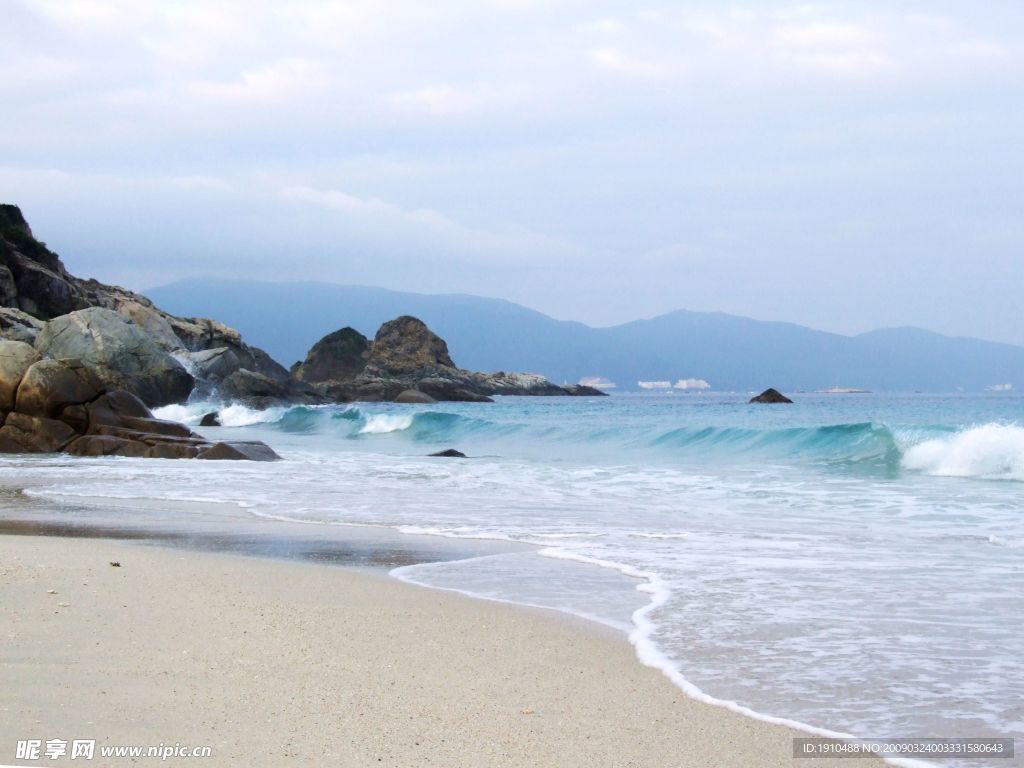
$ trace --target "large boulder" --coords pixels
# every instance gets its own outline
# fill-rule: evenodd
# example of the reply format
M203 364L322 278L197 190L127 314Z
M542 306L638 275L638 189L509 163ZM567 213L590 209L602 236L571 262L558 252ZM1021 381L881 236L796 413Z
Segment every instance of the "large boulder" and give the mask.
M287 399L288 390L286 385L263 374L245 369L238 369L219 384L219 393L226 400L238 401L258 405L265 401L271 404Z
M429 404L436 403L437 400L424 392L414 389L409 389L401 392L394 398L394 402L398 403L413 404Z
M155 418L143 402L130 393L122 390L115 390L99 397L87 406L87 420L89 431L99 434L112 434L140 439L137 435L149 435L174 438L184 438L189 439L197 437L187 426L179 423ZM124 436L123 432L138 433Z
M145 457L150 446L142 442L114 436L104 435L84 435L71 442L67 449L67 453L78 456L90 456L95 457L112 455L138 458Z
M180 353L179 357L196 379L206 381L218 381L224 379L245 366L236 351L229 347L224 346L216 348Z
M10 452L48 453L62 450L78 436L74 429L62 421L17 413L10 413L6 418L3 426L0 430L0 449Z
M50 320L38 335L35 344L36 349L49 357L78 359L93 369L110 388L124 389L135 394L151 408L183 401L192 391L194 380L181 364L165 351L142 330L115 311L99 307L90 307Z
M77 360L62 360L42 359L28 367L18 387L15 402L15 411L24 414L54 419L67 407L90 402L104 393L105 386L93 370Z
M354 329L347 327L329 334L321 339L310 349L304 362L294 365L292 371L293 375L299 380L310 383L317 383L331 381L348 381L354 378L366 368L370 353L370 343L367 338Z
M401 316L382 325L375 336L367 366L371 370L396 376L439 367L455 369L455 364L449 354L446 342L434 333L419 319L409 316Z
M0 412L7 413L14 409L18 387L29 367L40 360L42 356L30 345L21 341L2 340L0 344Z
M264 443L258 442L218 442L200 452L196 458L206 460L234 460L273 461L280 460L280 456Z
M217 383L215 392L221 400L240 402L253 408L265 408L289 404L315 404L324 402L324 396L310 385L297 381L286 374L284 379L263 373L242 368Z

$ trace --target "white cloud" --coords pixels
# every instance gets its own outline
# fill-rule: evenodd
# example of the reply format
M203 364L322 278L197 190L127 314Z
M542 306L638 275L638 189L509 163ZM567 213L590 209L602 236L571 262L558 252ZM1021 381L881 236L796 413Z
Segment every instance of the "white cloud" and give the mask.
M190 175L192 176L172 177L167 179L167 183L180 188L185 189L208 190L226 192L233 191L234 187L231 183L224 179L215 177L199 175Z
M287 198L309 202L350 215L388 215L414 220L422 218L422 211L418 216L416 211L407 211L396 205L374 198L362 198L335 190L329 190L323 191L301 186L294 186L283 189L283 195Z
M303 59L285 59L243 72L239 78L227 81L210 81L193 83L190 88L192 93L202 98L211 100L270 105L303 100L329 89L328 78L319 62Z
M445 84L418 88L394 93L387 98L388 103L404 112L417 113L438 116L459 116L483 110L502 101L495 92L485 89Z
M578 249L556 239L529 232L494 231L468 226L428 207L408 208L373 197L362 197L333 189L322 190L303 186L288 186L280 192L287 199L312 204L341 214L360 230L372 234L391 246L423 248L473 262L493 262L495 258L512 260L521 266L556 258L575 259L580 256Z
M617 73L631 76L648 77L659 77L667 74L669 70L666 66L647 58L627 54L616 47L608 47L595 50L591 54L594 61L601 68Z
M785 24L777 26L772 32L775 44L783 47L814 48L846 48L873 43L872 36L863 25L856 23L841 23L817 21L800 24Z

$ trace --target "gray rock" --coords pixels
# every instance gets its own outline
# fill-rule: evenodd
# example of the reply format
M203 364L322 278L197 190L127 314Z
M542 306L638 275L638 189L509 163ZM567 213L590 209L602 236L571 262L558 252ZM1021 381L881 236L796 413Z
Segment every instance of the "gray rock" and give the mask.
M88 427L88 408L84 405L69 405L64 408L58 418L79 433L83 433L87 431Z
M31 365L26 372L17 390L15 408L19 413L55 419L67 406L88 403L103 393L105 388L103 383L92 370L77 360L57 360L43 359Z
M382 325L375 336L367 365L370 371L399 376L440 367L451 369L457 368L450 356L445 341L435 334L419 319L409 316L401 316Z
M221 426L218 412L210 412L202 416L199 426L204 427L217 427Z
M44 453L57 452L65 448L77 435L75 430L62 421L17 413L9 413L3 425L0 429L0 442L12 441L23 448L21 452L34 453Z
M562 387L568 395L572 396L591 397L604 397L608 396L606 393L592 386L579 384L573 385L566 385Z
M197 458L202 449L193 445L166 443L157 443L149 447L144 454L144 458L181 459L192 459Z
M237 353L228 346L190 352L181 353L181 358L186 361L186 365L197 379L206 380L219 380L229 376L244 366Z
M258 399L285 400L288 395L288 389L286 385L263 374L245 369L239 369L226 378L219 386L219 393L223 399L249 401Z
M318 383L332 381L350 381L365 369L370 355L370 342L360 333L349 326L323 337L311 347L304 362L293 367L293 374L297 379L309 383Z
M454 449L447 449L445 450L429 454L430 457L461 458L467 458L466 454Z
M0 412L6 413L14 409L17 390L24 375L30 366L41 359L39 353L29 344L20 341L2 340L0 344Z
M280 456L265 444L257 442L218 442L198 454L197 458L207 460L237 460L270 461L280 460Z
M113 455L131 457L145 457L150 448L147 444L114 436L100 435L85 435L74 440L67 448L68 453L78 456L90 456L95 457Z
M48 322L36 339L35 346L42 354L57 358L76 358L89 365L110 388L124 389L135 394L149 406L154 407L184 401L193 389L193 378L178 361L162 349L141 329L111 309L92 307L64 315Z
M9 267L5 265L0 265L0 306L11 308L17 307L17 287L15 279Z
M68 277L27 259L16 256L14 262L7 264L16 280L18 295L17 304L20 309L32 315L47 317L53 317L83 308L86 304L80 292Z
M398 403L415 404L427 404L436 403L437 400L424 392L414 389L408 389L401 392L394 398L394 402Z
M460 402L493 402L492 398L476 390L473 383L460 378L452 379L444 379L437 377L420 380L417 384L420 390L439 401Z
M138 397L131 393L123 390L113 390L106 393L89 404L87 410L95 423L110 424L120 424L123 418L149 419L154 417L149 409Z
M0 310L0 338L25 342L32 345L43 327L44 323L20 309L3 306Z

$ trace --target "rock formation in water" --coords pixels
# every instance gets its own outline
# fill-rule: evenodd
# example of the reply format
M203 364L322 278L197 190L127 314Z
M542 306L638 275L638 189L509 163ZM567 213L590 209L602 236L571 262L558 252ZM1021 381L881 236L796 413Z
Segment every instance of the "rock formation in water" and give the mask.
M446 449L427 455L430 457L455 458L467 458L467 455L455 449Z
M258 442L212 443L180 423L157 419L137 396L104 380L101 370L74 358L44 358L37 349L21 341L1 340L0 345L0 453L52 453L61 451L80 456L122 456L175 459L180 458L274 460L279 458L271 448Z
M312 347L305 361L292 368L300 380L315 385L319 391L332 400L343 402L359 400L425 403L436 401L488 402L492 395L603 395L600 391L587 387L561 387L538 375L499 372L489 374L473 372L458 368L450 356L446 343L417 318L403 316L382 324L372 343L350 327L325 336Z
M750 399L748 403L773 404L790 404L794 402L774 388L769 388L760 394Z
M371 342L354 328L346 327L325 336L310 348L305 361L295 364L290 371L300 381L312 383L347 380L353 378L365 369L370 355Z

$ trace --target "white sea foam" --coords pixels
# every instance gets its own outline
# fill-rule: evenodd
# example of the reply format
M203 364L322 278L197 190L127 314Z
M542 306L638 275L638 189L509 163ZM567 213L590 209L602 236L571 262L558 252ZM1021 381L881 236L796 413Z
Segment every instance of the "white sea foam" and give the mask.
M993 545L1010 549L1024 549L1024 539L1014 538L1008 538L996 535L990 535L988 538L989 543Z
M657 625L649 616L667 603L673 593L658 574L626 564L593 557L557 547L539 549L537 554L544 557L575 562L615 571L629 578L641 581L635 589L650 596L647 604L635 610L632 615L632 629L627 629L628 638L642 664L657 669L692 699L764 722L791 728L815 736L855 741L856 737L850 734L818 727L792 719L764 713L729 700L717 698L706 693L683 675L679 664L661 651L654 639ZM425 563L395 568L389 573L400 580L494 602L540 608L552 608L552 605L520 599L513 600L465 588L439 585L433 580L422 576L450 565L445 563ZM623 629L621 624L605 615L558 605L555 609L617 629ZM924 761L901 758L887 758L886 762L904 768L935 768L934 764ZM458 536L450 531L418 529L415 533L445 536ZM508 555L487 555L458 563L491 561Z
M192 425L198 424L203 414L209 412L209 410L202 410L200 405L192 404L173 404L153 409L153 414L158 418L182 423ZM217 410L213 406L210 410Z
M216 411L222 427L240 427L273 423L279 420L289 408L277 407L265 409L256 409L236 403L225 406L212 402L195 402L183 404L174 404L154 409L153 413L158 418L180 422L192 426L198 425L204 415Z
M412 426L413 420L413 415L405 414L375 414L368 417L365 424L359 429L359 434L382 434L403 431Z
M278 422L288 409L281 407L277 407L259 410L239 404L232 404L218 411L218 417L223 427L239 427Z
M903 464L905 468L939 476L962 477L1024 481L1024 426L990 423L968 429L945 438L927 440L907 449L903 458Z

